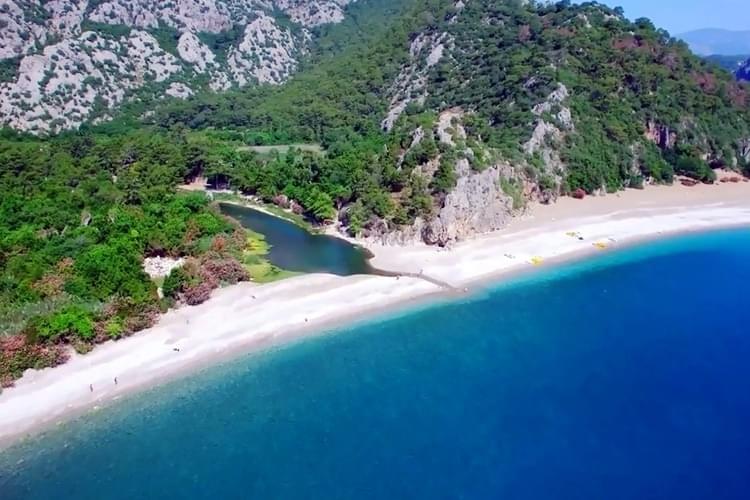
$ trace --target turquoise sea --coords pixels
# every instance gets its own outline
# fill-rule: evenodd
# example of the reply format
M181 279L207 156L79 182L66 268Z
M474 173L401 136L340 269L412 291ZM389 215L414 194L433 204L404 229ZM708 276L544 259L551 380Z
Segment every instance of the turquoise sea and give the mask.
M239 359L133 397L0 453L0 499L228 499L748 499L750 488L750 229L689 236L603 254L595 259L543 270L460 301L438 303Z

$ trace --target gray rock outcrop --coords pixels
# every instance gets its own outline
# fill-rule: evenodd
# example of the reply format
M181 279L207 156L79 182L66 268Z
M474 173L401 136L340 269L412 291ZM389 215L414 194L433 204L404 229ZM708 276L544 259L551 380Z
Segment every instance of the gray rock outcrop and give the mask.
M471 172L467 160L461 160L457 170L460 175L456 186L445 198L444 205L434 219L425 224L421 232L424 243L446 246L475 235L497 230L507 225L513 213L513 200L503 192L500 186L500 177L506 168L502 166L493 166L481 172Z
M84 0L0 0L0 60L12 59L9 65L17 67L0 82L0 125L36 133L56 132L77 127L86 121L98 122L108 118L122 102L136 95L136 90L147 87L148 91L138 93L156 98L167 96L185 98L200 90L224 91L234 86L282 83L297 69L300 57L307 51L311 36L307 28L343 20L346 6L354 0L107 0L96 2ZM221 47L207 44L205 40L229 30L242 35ZM300 26L291 28L285 15Z

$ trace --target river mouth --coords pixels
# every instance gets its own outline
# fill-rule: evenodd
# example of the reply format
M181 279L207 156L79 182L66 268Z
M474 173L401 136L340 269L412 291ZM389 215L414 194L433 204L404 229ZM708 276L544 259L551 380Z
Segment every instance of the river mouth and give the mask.
M383 274L372 267L369 262L373 255L366 249L330 235L314 234L299 226L284 219L252 208L229 203L219 203L220 210L224 214L236 220L245 228L263 235L270 248L266 257L273 265L285 270L297 273L325 273L346 276L364 274Z

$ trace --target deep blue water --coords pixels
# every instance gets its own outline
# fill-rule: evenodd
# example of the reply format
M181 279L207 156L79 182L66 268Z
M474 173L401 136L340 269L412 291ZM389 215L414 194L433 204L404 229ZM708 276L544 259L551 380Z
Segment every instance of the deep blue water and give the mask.
M267 258L273 264L285 270L304 273L325 273L341 275L367 274L374 271L368 263L369 254L363 248L351 244L340 238L322 234L314 234L284 219L251 208L224 203L220 205L222 213L230 216L239 221L243 226L263 235L270 248Z
M0 497L4 499L143 499L186 498L319 499L748 499L750 487L750 229L687 237L610 254L589 262L544 271L463 302L444 303L243 358L133 398L0 454Z

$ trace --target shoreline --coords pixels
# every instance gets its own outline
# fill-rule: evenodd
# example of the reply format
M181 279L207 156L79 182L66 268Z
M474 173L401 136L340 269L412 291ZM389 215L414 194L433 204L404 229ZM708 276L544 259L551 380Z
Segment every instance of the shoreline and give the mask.
M263 285L244 283L216 291L213 297L202 305L174 310L162 316L156 326L121 341L103 344L85 356L74 355L68 363L55 368L25 373L15 386L0 393L0 451L30 436L147 387L153 387L221 361L328 332L347 325L370 321L385 313L401 313L420 305L467 295L451 292L416 277L305 275ZM369 263L378 268L396 272L423 272L473 294L532 271L586 259L590 255L681 234L750 225L750 185L745 183L693 188L668 187L626 192L621 195L585 200L562 200L554 205L532 207L531 215L514 221L507 229L462 242L449 250L419 245L392 247L364 244L375 256Z

